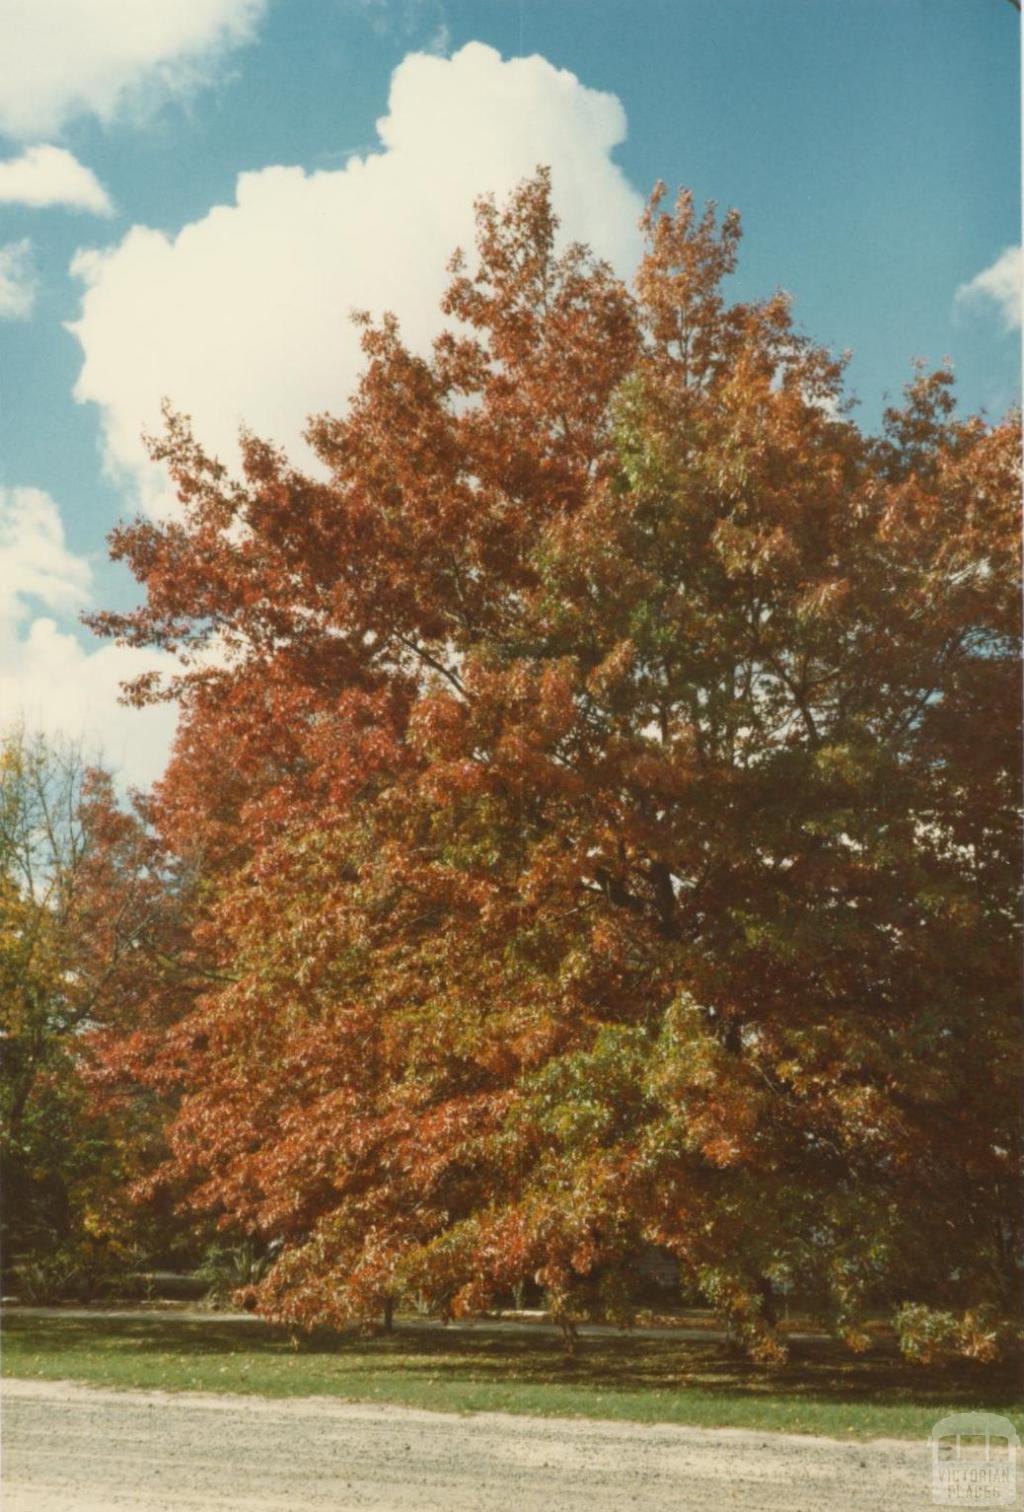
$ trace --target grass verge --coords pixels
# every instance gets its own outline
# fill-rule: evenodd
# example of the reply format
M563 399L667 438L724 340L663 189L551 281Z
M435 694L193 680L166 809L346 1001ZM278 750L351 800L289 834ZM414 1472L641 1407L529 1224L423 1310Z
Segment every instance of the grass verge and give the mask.
M471 1331L402 1331L376 1338L320 1333L294 1340L287 1330L249 1320L197 1322L144 1313L132 1318L38 1316L13 1311L4 1322L4 1373L12 1377L71 1380L106 1387L251 1393L271 1397L320 1396L455 1412L491 1411L824 1434L841 1438L926 1437L933 1423L946 1412L978 1407L1009 1415L1024 1435L1018 1361L996 1368L961 1368L929 1372L907 1366L883 1349L857 1359L824 1342L800 1344L784 1366L760 1367L738 1360L719 1344L682 1342L634 1335L584 1339L577 1359L566 1360L555 1337L507 1333L481 1326Z

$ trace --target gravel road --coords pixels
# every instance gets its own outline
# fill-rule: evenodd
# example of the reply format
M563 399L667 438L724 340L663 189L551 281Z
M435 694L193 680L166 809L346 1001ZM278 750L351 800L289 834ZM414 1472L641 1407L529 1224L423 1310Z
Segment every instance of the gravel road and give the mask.
M69 1384L12 1380L3 1382L5 1512L335 1512L568 1512L680 1512L907 1512L931 1506L926 1445L889 1440L852 1444L805 1436L480 1414L463 1417L384 1406L348 1405L323 1399L274 1400L226 1395L99 1390Z

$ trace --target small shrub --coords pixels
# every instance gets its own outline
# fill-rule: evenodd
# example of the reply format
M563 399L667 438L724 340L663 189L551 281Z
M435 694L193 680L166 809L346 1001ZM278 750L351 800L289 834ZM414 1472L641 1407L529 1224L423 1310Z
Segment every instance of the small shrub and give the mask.
M79 1270L73 1259L64 1251L56 1251L49 1255L26 1260L12 1267L12 1281L18 1299L26 1304L36 1306L51 1306L76 1297L75 1284L79 1277Z
M926 1366L946 1365L958 1358L972 1359L980 1363L992 1363L1000 1358L1009 1334L1008 1326L991 1307L983 1306L968 1310L960 1317L949 1311L934 1309L920 1303L905 1303L896 1311L894 1321L902 1354L908 1361Z
M227 1248L217 1247L208 1252L207 1258L196 1273L198 1277L208 1282L207 1298L220 1303L236 1300L239 1294L247 1294L263 1280L270 1266L270 1257L251 1239L246 1239L236 1246Z
M60 1246L47 1254L24 1259L12 1267L11 1276L14 1289L21 1301L29 1305L50 1306L66 1302L88 1302L138 1295L138 1287L127 1273L121 1260L88 1241Z

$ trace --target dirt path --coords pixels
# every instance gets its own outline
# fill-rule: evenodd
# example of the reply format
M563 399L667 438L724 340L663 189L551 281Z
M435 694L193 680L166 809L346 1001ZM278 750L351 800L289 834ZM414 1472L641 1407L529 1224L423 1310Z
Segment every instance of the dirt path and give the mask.
M931 1506L926 1446L888 1440L856 1445L803 1436L480 1414L461 1417L384 1406L346 1405L322 1399L272 1400L219 1395L105 1391L67 1384L8 1380L3 1383L5 1512L289 1512L546 1512L681 1512L917 1512Z

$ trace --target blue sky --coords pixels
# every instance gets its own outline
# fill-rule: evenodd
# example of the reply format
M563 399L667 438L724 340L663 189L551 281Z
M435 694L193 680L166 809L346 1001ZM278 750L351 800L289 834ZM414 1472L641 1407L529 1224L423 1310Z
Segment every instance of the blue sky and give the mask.
M1019 395L1019 297L1020 112L1019 19L1006 0L286 0L146 0L0 0L7 66L0 90L0 674L1 714L98 739L132 780L150 781L162 764L170 717L116 709L116 681L137 668L139 655L99 647L75 622L80 608L132 601L131 581L104 560L104 534L120 515L171 508L135 439L164 391L195 417L198 431L228 458L238 419L295 447L304 412L343 405L357 360L346 314L355 305L396 307L416 344L429 340L446 249L466 239L473 193L505 189L537 161L550 161L565 226L630 272L636 210L657 177L741 210L746 233L735 289L743 297L788 288L803 328L830 347L853 350L849 381L869 428L909 376L911 359L953 360L963 408L1001 414Z

